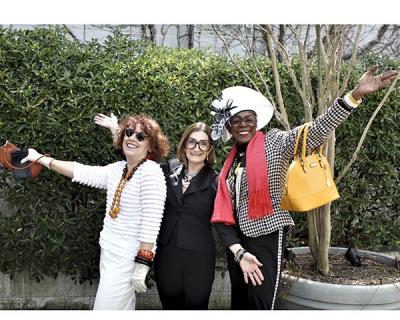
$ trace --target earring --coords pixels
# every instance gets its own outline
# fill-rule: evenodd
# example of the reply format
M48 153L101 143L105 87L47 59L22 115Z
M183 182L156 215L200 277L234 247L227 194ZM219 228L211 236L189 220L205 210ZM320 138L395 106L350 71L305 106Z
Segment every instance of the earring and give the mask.
M208 161L209 158L208 157L209 154L207 152L206 160Z

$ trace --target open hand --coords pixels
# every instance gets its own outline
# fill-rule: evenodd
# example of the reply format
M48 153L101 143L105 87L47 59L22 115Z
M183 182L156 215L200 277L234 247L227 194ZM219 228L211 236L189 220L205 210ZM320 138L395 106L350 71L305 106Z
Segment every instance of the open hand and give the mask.
M376 91L388 85L397 77L398 71L393 70L385 72L379 75L374 75L377 70L378 70L378 66L372 66L362 75L358 82L356 89L352 91L352 96L357 100L361 99L365 95Z
M119 128L118 123L118 119L112 112L110 116L105 115L100 113L95 116L93 120L95 124L110 129L111 131L116 130Z
M260 285L261 285L264 278L262 273L259 267L263 265L261 264L255 256L248 252L246 252L240 262L240 266L243 272L244 276L244 280L246 284L249 282L249 278L253 286Z

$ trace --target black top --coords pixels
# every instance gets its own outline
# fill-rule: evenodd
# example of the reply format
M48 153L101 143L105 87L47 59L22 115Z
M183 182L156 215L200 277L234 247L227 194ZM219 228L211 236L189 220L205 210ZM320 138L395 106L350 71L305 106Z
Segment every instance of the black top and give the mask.
M173 245L179 248L195 250L205 252L214 252L214 241L210 222L213 211L217 187L217 173L208 165L204 166L197 175L193 177L189 186L183 194L182 191L182 179L184 172L182 168L177 185L175 185L169 176L170 170L168 163L161 165L166 178L167 190L167 195L163 219L158 237L158 243L164 245Z

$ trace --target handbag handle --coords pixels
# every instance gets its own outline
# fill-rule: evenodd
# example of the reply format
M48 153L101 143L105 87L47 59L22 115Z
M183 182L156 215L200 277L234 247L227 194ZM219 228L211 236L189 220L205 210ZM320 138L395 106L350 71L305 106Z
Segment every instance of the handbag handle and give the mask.
M9 143L9 141L6 141L6 142L3 149L3 154L5 163L10 167L15 170L21 170L26 169L30 167L42 158L49 155L45 155L47 154L41 156L37 159L34 161L33 161L27 165L22 167L16 167L12 165L12 164L8 162L6 155L6 149Z
M311 126L311 123L306 123L304 126L303 137L302 144L302 148L301 157L302 161L305 161L306 156L307 144L308 131L310 126Z
M307 147L306 148L307 143L308 131L311 126L311 122L305 124L305 127L303 135L302 155L302 160L304 161L306 157L306 153ZM318 154L321 158L323 155L323 145L322 143L320 146L318 146ZM312 148L311 154L314 154L317 149L317 148Z
M308 131L310 126L311 126L311 122L310 122L303 124L299 129L296 139L294 149L294 159L299 159L298 150L298 146L300 139L301 136L303 136L302 145L301 159L304 161L306 157ZM321 144L318 148L318 153L321 156L323 156L323 144ZM317 149L317 148L313 148L311 153L315 153Z
M303 132L308 123L305 123L300 127L298 132L297 135L295 143L293 157L298 159L298 147L300 139L300 138L303 134ZM304 142L304 139L303 140Z

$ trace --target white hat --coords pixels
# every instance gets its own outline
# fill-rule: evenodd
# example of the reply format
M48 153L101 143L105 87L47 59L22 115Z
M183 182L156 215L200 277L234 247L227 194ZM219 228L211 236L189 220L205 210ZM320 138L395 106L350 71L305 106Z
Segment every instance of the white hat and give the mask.
M211 114L213 115L212 136L213 140L218 140L221 136L224 143L229 140L231 136L226 127L225 126L225 122L230 118L236 114L243 111L248 110L255 112L257 116L257 130L259 130L266 126L273 116L274 108L267 98L256 90L241 86L228 87L222 91L222 96L221 100L214 100L211 105Z

